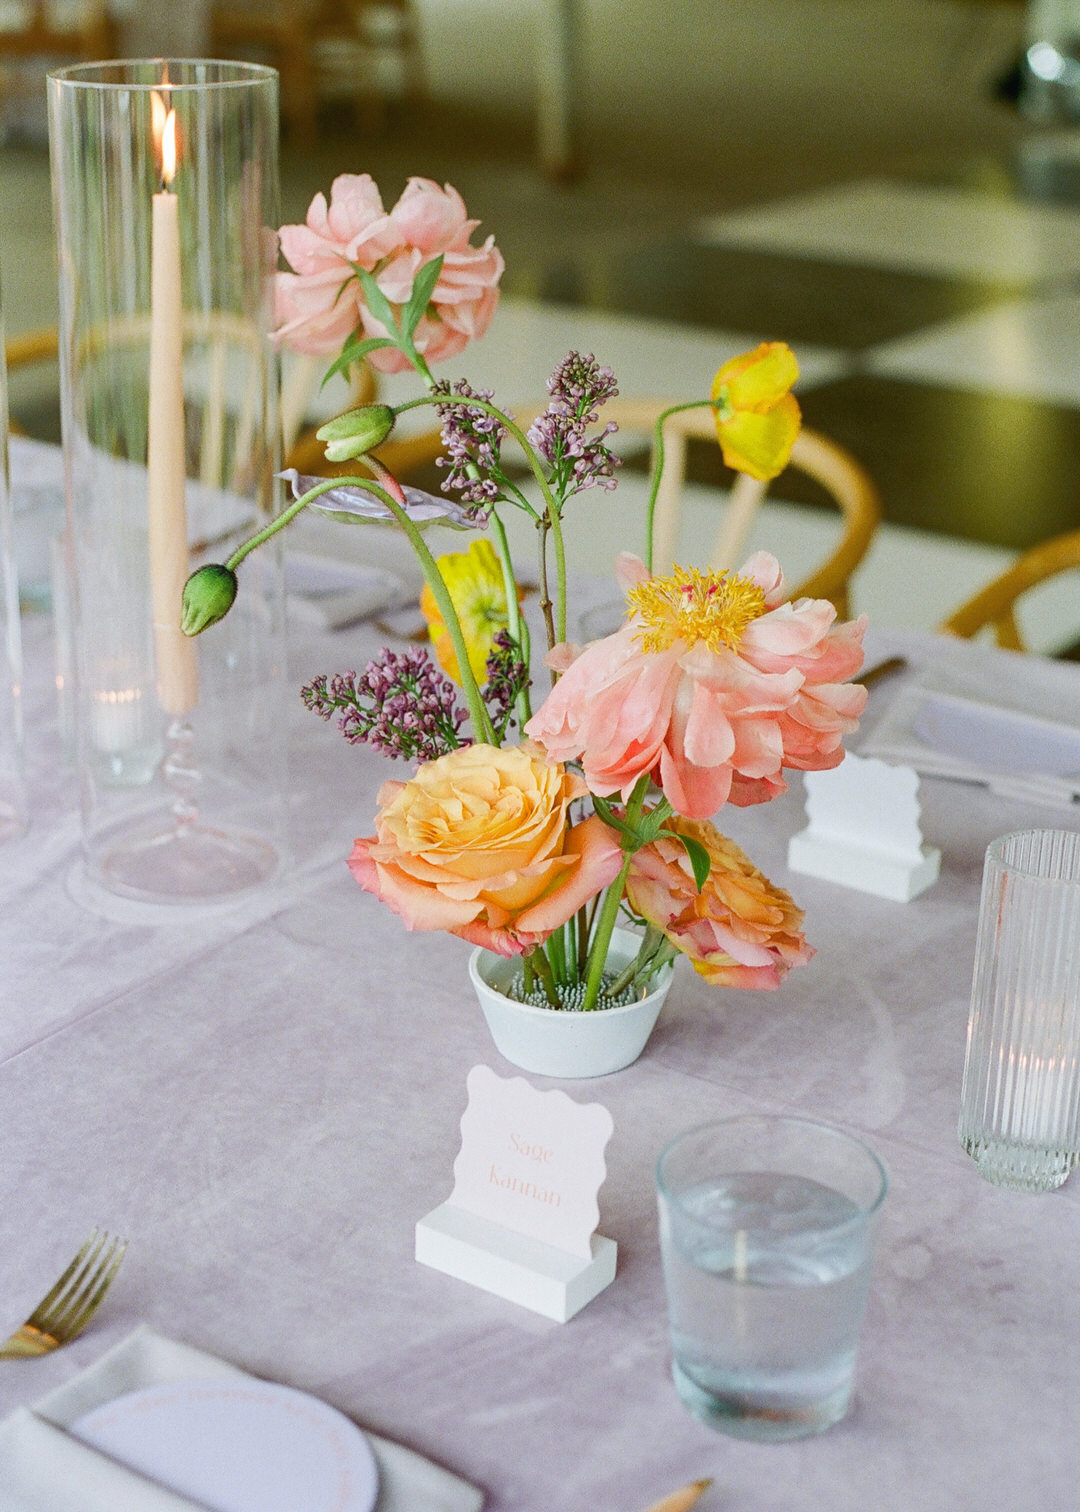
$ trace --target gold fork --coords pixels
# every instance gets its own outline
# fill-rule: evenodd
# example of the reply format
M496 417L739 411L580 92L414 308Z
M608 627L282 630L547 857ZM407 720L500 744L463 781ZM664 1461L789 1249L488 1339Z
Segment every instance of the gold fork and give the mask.
M127 1241L111 1237L95 1228L71 1263L24 1324L0 1345L0 1359L28 1358L44 1355L75 1339L85 1328L96 1312L117 1273L127 1247Z

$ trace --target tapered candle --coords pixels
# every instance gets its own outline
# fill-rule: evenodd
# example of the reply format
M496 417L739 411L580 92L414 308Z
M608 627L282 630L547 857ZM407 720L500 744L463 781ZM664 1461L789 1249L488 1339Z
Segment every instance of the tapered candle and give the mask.
M150 570L158 700L165 711L179 717L193 709L199 696L196 645L180 629L182 590L189 572L189 558L185 490L186 480L182 351L183 325L178 199L170 188L176 169L175 114L156 93L152 96L154 134L159 144L162 188L152 198L150 362L148 448Z

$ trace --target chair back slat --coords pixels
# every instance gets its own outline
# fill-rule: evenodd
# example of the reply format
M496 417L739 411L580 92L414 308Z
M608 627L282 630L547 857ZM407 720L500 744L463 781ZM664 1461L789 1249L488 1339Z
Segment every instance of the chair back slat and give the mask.
M1005 571L959 607L938 627L941 632L971 639L985 626L992 626L997 644L1008 649L1027 650L1015 612L1017 601L1032 587L1063 572L1080 567L1080 529L1049 538L1025 552Z

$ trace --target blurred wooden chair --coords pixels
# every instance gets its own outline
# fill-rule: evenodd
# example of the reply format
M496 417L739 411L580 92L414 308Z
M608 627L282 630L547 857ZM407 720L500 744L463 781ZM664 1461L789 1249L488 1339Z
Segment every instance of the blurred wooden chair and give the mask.
M420 89L420 60L418 36L410 0L213 0L210 11L210 43L213 56L226 56L252 48L266 55L280 73L282 117L301 145L311 145L317 137L317 111L324 87L337 94L346 93L368 114L381 114L384 93L378 67L379 53L391 51L400 59L403 93L412 94Z
M829 598L843 617L849 612L848 584L852 573L866 553L881 516L879 496L870 476L848 452L822 434L803 428L796 439L789 465L816 481L839 508L843 517L843 532L827 560L794 590L794 596ZM717 445L715 422L710 408L702 407L670 415L663 426L664 470L656 502L654 522L654 560L659 570L665 570L675 554L686 474L688 441L699 439ZM739 564L748 530L769 486L742 474L737 474L729 496L728 508L702 564L717 570L730 569ZM640 400L618 398L604 407L604 419L613 419L621 429L646 432L652 442L656 421L671 400Z
M69 57L87 61L115 56L116 29L108 13L106 0L9 0L0 13L0 56L34 57Z
M992 627L997 644L1005 648L1020 651L1027 651L1016 616L1016 602L1027 590L1048 579L1068 570L1080 568L1080 530L1074 530L1049 539L1024 552L1011 566L956 610L938 627L940 632L970 639L986 626Z
M45 375L48 392L55 400L56 415L50 418L49 431L58 431L59 415L59 378L56 369L58 361L58 332L56 327L45 327L8 338L5 343L5 357L8 376L17 375L34 365L54 369ZM9 429L12 434L24 436L28 433L26 427L17 419L9 416ZM18 377L15 384L9 384L9 411L18 408ZM33 407L38 408L41 396L34 388Z
M252 49L265 54L280 74L281 117L301 144L310 145L316 138L317 91L312 46L313 31L321 0L219 0L210 7L209 22L210 56L226 57Z
M834 604L841 618L849 615L849 579L868 549L882 514L878 492L869 475L847 451L820 433L804 428L796 438L789 466L815 480L842 512L844 529L826 561L793 590L792 596L825 598ZM676 551L686 470L688 442L693 439L718 444L711 409L704 407L674 413L663 425L664 471L656 502L654 521L654 564L657 571L667 571ZM738 567L747 533L768 486L743 474L737 474L715 540L697 564L718 570ZM652 445L656 421L673 401L665 399L642 400L618 397L603 406L602 421L615 420L621 433L640 433ZM516 413L519 424L530 424L542 407Z
M106 0L2 0L0 7L0 135L44 146L46 130L45 101L45 72L48 67L117 56L117 28L108 13Z
M308 408L319 387L325 364L323 360L300 357L291 363L283 378L281 400L283 453L289 466L297 466L300 471L317 472L326 468L323 447L315 438L313 427L302 434ZM57 371L59 342L57 327L45 327L10 337L4 345L8 375L17 375L35 365L54 371L45 373L45 391L55 396L55 409L59 408L59 380ZM245 346L251 346L252 332L229 330L210 348L207 364L211 392L218 392L225 377L229 346L239 342ZM370 369L364 364L353 378L351 404L372 402L375 396L375 381ZM14 435L27 435L27 429L17 418L11 418L10 429ZM36 403L41 397L35 389L31 397ZM216 449L216 442L207 448L210 454ZM208 470L213 473L212 461L207 461Z

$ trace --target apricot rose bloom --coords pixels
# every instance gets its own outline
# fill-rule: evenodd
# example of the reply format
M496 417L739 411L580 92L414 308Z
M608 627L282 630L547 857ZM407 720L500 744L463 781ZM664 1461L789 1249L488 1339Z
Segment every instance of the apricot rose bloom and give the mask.
M304 224L281 227L279 245L292 271L278 273L275 280L276 340L309 355L336 355L349 335L358 330L366 337L387 333L366 308L351 263L371 272L392 306L406 304L418 269L441 253L444 262L427 311L414 333L415 345L430 365L459 354L469 342L485 332L497 305L504 262L491 237L479 247L471 245L471 235L480 222L469 219L461 196L449 185L442 187L428 179L412 178L390 212L384 210L379 190L370 175L343 175L333 180L329 205L321 192L313 198ZM401 351L388 347L368 354L370 365L386 372L404 370L409 364Z
M687 852L673 834L664 834L634 855L627 883L627 898L634 910L660 929L710 985L773 990L791 967L806 963L814 953L802 934L803 915L787 892L773 885L751 862L739 846L719 833L712 824L669 818L664 829L692 837L708 850L711 866L708 878L699 894Z
M581 760L590 791L603 797L618 792L627 798L641 775L651 774L677 813L693 819L709 819L727 800L741 807L769 800L787 790L781 768L816 770L837 766L843 757L842 738L856 729L867 698L866 689L845 681L860 670L866 618L834 625L836 611L828 601L804 599L785 604L781 570L774 556L760 551L735 575L676 568L671 578L650 577L641 559L623 554L616 571L627 590L629 621L618 631L583 648L558 646L548 659L563 675L525 729L557 761Z
M348 864L359 884L397 912L412 930L445 930L505 957L530 951L617 876L623 858L613 832L596 814L568 827L569 805L587 792L580 778L551 762L533 744L502 748L478 744L457 749L420 767L410 782L385 782L378 796L377 835L357 840Z

